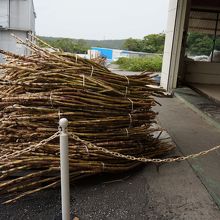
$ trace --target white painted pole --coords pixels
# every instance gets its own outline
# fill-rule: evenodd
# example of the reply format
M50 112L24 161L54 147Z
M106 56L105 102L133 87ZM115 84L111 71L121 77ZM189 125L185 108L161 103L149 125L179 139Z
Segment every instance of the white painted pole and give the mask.
M68 154L69 156L68 141L68 135L66 130L68 125L68 121L66 118L62 118L61 120L60 118L59 124L61 128L60 139L60 153L61 181L61 190L62 210L62 220L70 220L70 197L69 170L69 161Z

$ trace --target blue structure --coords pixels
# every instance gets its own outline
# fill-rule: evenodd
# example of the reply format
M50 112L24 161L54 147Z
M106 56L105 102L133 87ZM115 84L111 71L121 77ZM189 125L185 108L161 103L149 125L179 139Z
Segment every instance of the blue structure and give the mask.
M106 48L92 47L91 50L95 50L100 52L100 54L102 57L106 57L108 60L112 60L113 58L113 49Z
M137 52L133 51L129 51L117 49L106 48L96 47L91 47L90 51L91 51L95 52L92 54L95 56L92 56L93 58L97 56L97 54L102 57L104 57L106 58L108 62L116 61L117 60L121 57L129 57L127 58L135 57L149 57L157 55L161 55L159 54L151 53Z

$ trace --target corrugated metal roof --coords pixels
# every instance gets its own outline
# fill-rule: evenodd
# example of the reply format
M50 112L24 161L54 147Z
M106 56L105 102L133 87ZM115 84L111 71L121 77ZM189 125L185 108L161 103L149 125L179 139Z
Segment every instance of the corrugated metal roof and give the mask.
M216 26L217 19L218 17L218 13L214 12L195 11L191 11L190 13L189 26L189 31L192 32L197 32L206 34L210 34L214 35ZM219 17L217 31L217 35L220 35L220 15Z
M206 8L211 8L209 7L214 8L216 9L220 7L220 1L218 0L191 0L191 3L192 7L201 8L201 7Z

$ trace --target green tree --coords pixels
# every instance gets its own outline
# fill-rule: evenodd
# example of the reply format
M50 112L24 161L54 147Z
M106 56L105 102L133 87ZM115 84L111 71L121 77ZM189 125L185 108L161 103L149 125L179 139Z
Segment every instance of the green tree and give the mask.
M133 51L142 51L142 40L130 38L126 40L123 45L123 49Z
M56 39L45 39L47 40L43 39L45 41L50 45L56 48L62 49L64 52L77 53L86 53L89 47L88 47L86 42L84 40L78 39L80 40L75 40L67 38L60 38Z
M218 36L216 37L215 46L215 50L216 50L220 51L220 36Z
M188 32L187 43L186 52L190 55L210 55L211 52L213 47L213 36L201 33L190 32L189 34ZM217 42L216 41L217 45L219 44L218 40Z
M161 34L154 34L146 35L143 40L142 47L143 45L142 51L150 53L163 53L165 40L165 34L163 33L159 33Z
M154 34L146 35L143 40L136 39L130 38L125 41L123 48L127 50L143 52L154 53L163 53L164 47L165 38L165 34L161 33L159 34Z

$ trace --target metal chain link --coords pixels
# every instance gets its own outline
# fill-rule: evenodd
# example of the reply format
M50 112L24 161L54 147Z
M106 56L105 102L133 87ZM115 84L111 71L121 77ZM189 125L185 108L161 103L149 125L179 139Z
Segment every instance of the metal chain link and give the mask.
M218 149L220 149L220 145L214 147L210 149L186 156L184 156L173 158L157 159L153 159L141 157L135 157L130 155L126 155L116 152L114 152L102 147L99 147L90 142L80 139L78 136L72 133L71 132L71 137L75 140L81 142L87 146L88 148L95 149L118 158L121 158L129 160L142 162L146 163L150 162L155 163L168 163L182 161L189 159L191 159L206 155L209 153Z
M4 154L4 155L0 157L0 160L4 160L3 161L14 158L23 154L34 150L37 149L42 146L46 144L50 141L54 139L59 136L60 132L61 131L59 131L55 133L51 136L43 140L36 144L34 144L22 150L13 152L14 153L8 154Z
M220 149L220 145L214 147L210 149L186 156L184 156L173 158L158 159L156 158L153 159L141 157L135 157L130 155L126 155L116 152L111 151L105 148L96 146L96 145L88 141L83 140L73 133L70 133L72 138L76 141L78 141L86 145L88 148L95 149L118 158L121 158L129 160L142 162L146 163L150 162L155 163L169 163L173 162L182 161L189 159L191 159L206 155L209 153L218 149ZM32 145L20 151L17 151L10 154L6 154L0 157L0 160L4 161L9 159L14 158L23 154L34 150L46 144L50 141L54 139L59 136L60 132L61 131L58 131L48 138L45 139L39 142L38 144Z

